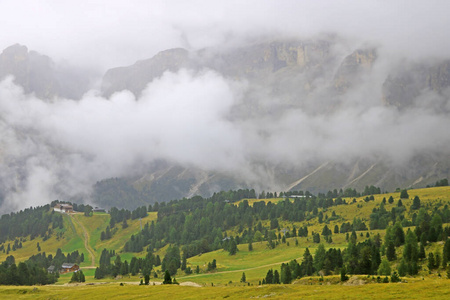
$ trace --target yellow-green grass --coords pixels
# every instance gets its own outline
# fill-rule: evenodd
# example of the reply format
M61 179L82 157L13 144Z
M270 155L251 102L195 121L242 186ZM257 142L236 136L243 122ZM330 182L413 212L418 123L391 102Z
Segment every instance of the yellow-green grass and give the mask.
M119 282L99 285L46 286L32 287L0 287L0 298L9 299L110 299L222 299L244 299L259 298L282 299L448 299L450 295L450 281L446 279L427 279L406 283L370 284L355 286L333 285L276 285L254 286L201 287L179 286L174 285L168 286L160 285L138 286L125 283L122 287Z
M244 244L238 246L240 250L236 256L229 256L227 251L220 250L191 258L187 262L193 270L198 265L205 270L208 262L216 258L218 265L217 274L201 274L196 277L188 277L181 272L176 276L181 281L190 280L205 283L211 282L225 284L230 281L237 282L242 274L241 270L245 270L247 278L252 282L258 282L272 266L264 267L273 264L273 268L278 268L282 262L301 257L305 247L310 247L313 253L317 244L312 243L311 232L321 232L325 223L319 224L316 217L308 221L300 222L279 221L281 229L308 225L309 234L308 238L297 238L299 242L299 247L295 247L295 238L288 239L290 246L282 244L273 250L266 249L266 242L253 242L254 251L250 253L247 249L248 245ZM77 250L84 254L86 261L80 265L84 268L90 265L90 257L84 247L84 236L81 228L66 215L64 215L64 230L55 229L51 238L44 242L39 238L23 242L23 248L9 252L19 261L25 260L30 256L37 253L36 243L40 242L41 250L49 254L55 254L57 248L61 248L65 253ZM124 245L131 235L140 231L140 220L128 220L129 228L123 229L120 223L116 225L118 229L111 240L101 241L100 234L109 223L109 214L96 214L91 217L78 214L72 216L86 228L90 236L90 244L95 252L97 266L102 249L114 250L121 255L122 261L126 260L130 261L133 256L142 257L147 253L125 253L121 252ZM386 203L386 207L388 211L398 203L400 192L376 195L374 201L364 202L364 197L357 198L357 203L346 205L334 206L322 211L330 218L333 210L341 219L328 222L327 226L333 231L335 225L341 225L343 221L352 222L354 216L359 217L369 226L369 216L373 209L380 206L383 196L387 199L392 195L395 200L393 204ZM410 200L401 199L403 203L407 208L407 214L410 214L410 206L415 195L419 196L424 207L429 203L436 204L441 201L444 205L450 203L450 186L424 189L409 190ZM345 238L345 234L332 234L333 244L325 244L326 248L333 247L344 247L348 244ZM142 219L142 225L156 219L157 214L153 212L147 217ZM370 230L370 234L373 238L378 232L383 238L385 230ZM163 259L167 246L156 252ZM358 241L366 239L366 232L362 232L363 238L358 231ZM227 231L227 235L236 235L238 228ZM426 252L435 252L436 247L427 246ZM0 261L4 261L7 253L0 253ZM56 237L56 232L64 232L61 239ZM281 197L276 199L265 199L266 202L270 201L283 200ZM270 221L262 221L263 226L269 226ZM260 199L249 199L254 203ZM352 198L347 198L346 202L351 202ZM219 273L231 271L235 273ZM397 249L399 255L402 249ZM358 204L363 204L359 209ZM432 209L431 204L428 209ZM298 255L294 252L298 250Z
M84 275L86 279L86 283L90 283L101 284L111 282L134 282L139 283L141 278L140 279L141 275L137 275L133 276L129 275L122 276L118 276L117 279L110 276L100 279L95 279L94 277L95 273L95 269L91 268L87 269L82 269ZM54 284L57 285L64 285L69 284L73 274L74 273L70 272L69 273L61 274L58 280L59 281ZM153 277L151 281L154 281Z
M321 233L324 226L327 225L333 232L335 224L340 226L343 222L352 222L355 217L361 219L369 228L370 216L374 208L378 208L381 204L383 198L389 199L391 195L394 199L394 203L390 204L387 202L385 205L386 210L390 211L394 207L396 207L400 198L400 192L393 192L384 194L374 195L375 200L367 202L363 200L368 196L356 197L356 203L351 203L354 198L344 198L348 204L330 207L326 209L318 209L323 211L324 215L324 222L319 224L317 216L307 221L299 222L292 222L280 221L280 228L287 228L291 229L295 225L297 229L301 226L307 225L309 232L317 232ZM415 196L420 198L422 206L429 204L429 213L440 201L443 205L450 204L450 186L440 187L417 189L408 190L409 195L409 199L401 199L403 204L407 209L406 215L411 218L412 213L417 211L409 211ZM275 203L286 200L283 198L273 198L269 199L244 199L235 203L237 206L241 201L247 200L251 206L256 202L261 201ZM332 216L333 210L339 218L336 220L326 222L325 215L329 218ZM226 232L229 235L236 235L237 228ZM262 226L268 226L270 221L262 221ZM335 236L333 236L333 240L336 244ZM379 232L384 236L384 231Z
M30 236L26 237L26 241L22 243L22 248L12 251L8 254L0 252L0 261L4 261L8 255L14 255L16 262L22 261L28 259L29 257L38 253L37 244L39 242L41 248L41 252L45 252L47 254L56 254L56 250L59 248L66 252L72 249L78 250L84 253L84 241L78 234L76 228L69 218L63 217L64 227L62 230L57 228L52 230L55 231L48 240L44 241L40 236L30 241ZM6 241L5 246L9 243L13 244L13 241ZM60 238L56 236L60 234Z
M151 221L156 221L157 217L157 212L150 212L147 217L143 218L141 223L139 219L133 220L127 220L128 228L122 229L122 224L117 224L116 227L118 229L111 239L102 241L99 239L100 233L98 233L97 239L97 243L93 246L96 250L100 258L101 251L106 248L106 249L110 250L114 249L117 252L121 252L126 242L130 239L131 235L136 234L140 231L140 225L145 226L146 223L151 223ZM120 253L121 257L129 260L133 256L142 256L146 254L142 253L138 254L136 253ZM109 224L109 219L107 224Z
M199 274L184 275L180 270L176 277L180 282L187 281L193 281L201 283L227 284L230 280L238 283L244 271L248 281L256 283L264 277L269 269L279 269L281 263L296 259L300 262L304 252L305 247L295 245L294 238L289 238L290 246L286 244L281 244L274 249L269 249L266 242L261 242L253 243L253 251L249 251L247 244L238 245L239 250L235 255L231 256L228 251L222 250L218 250L193 257L188 259L188 265L194 270L199 266L201 273ZM217 270L208 274L206 266L216 258L217 266ZM314 254L316 245L315 243L314 248L310 248L310 252Z
M260 199L250 198L244 199L234 202L233 203L233 204L238 205L242 202L246 200L250 206L254 206L252 205L256 202L260 202L263 201L267 204L268 202L277 203L286 199L282 197L278 197L276 198L272 198Z
M102 241L100 238L101 232L106 230L106 228L109 224L110 216L106 214L101 214L90 217L86 217L82 215L76 215L77 220L81 222L89 233L90 235L90 244L96 254L96 264L98 264L101 253L103 249L114 250L121 255L122 260L126 260L130 261L133 256L142 256L146 253L122 253L123 247L132 234L137 234L140 230L141 223L139 219L135 220L127 220L128 227L122 230L122 224L116 224L117 231L116 231L111 239ZM157 212L150 212L148 216L142 219L142 226L157 219Z
M115 250L119 253L132 234L138 233L140 229L140 220L128 220L128 228L122 229L121 223L116 225L117 231L110 240L101 241L100 238L101 231L104 231L109 224L110 216L107 214L100 214L96 213L90 217L86 217L82 214L63 215L64 228L62 230L58 229L54 229L54 233L48 240L44 241L39 237L32 240L28 237L22 244L22 248L12 251L8 254L0 252L0 261L4 261L8 255L13 255L17 263L23 261L38 253L37 248L37 242L39 242L41 248L41 252L46 252L46 254L55 254L57 249L60 247L65 254L78 250L79 252L84 254L85 260L80 267L86 267L91 265L91 260L88 252L85 248L84 239L84 232L81 226L77 222L81 223L85 227L88 232L91 246L95 253L95 262L98 264L102 250L105 248L109 250ZM128 259L128 263L134 255L140 257L145 256L145 250L141 253L120 253L122 260ZM157 219L157 212L150 212L148 216L142 219L142 226ZM9 243L13 244L13 241L6 241L5 246ZM57 233L61 233L60 237L57 237Z

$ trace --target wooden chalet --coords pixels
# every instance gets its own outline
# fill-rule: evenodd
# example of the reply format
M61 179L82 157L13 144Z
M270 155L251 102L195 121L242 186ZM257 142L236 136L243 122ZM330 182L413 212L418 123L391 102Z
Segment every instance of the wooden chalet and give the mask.
M69 213L73 212L73 206L68 204L61 203L57 203L53 208L54 211L65 213Z
M74 272L79 270L79 266L77 264L71 263L63 263L61 267L60 272L62 274L70 272Z

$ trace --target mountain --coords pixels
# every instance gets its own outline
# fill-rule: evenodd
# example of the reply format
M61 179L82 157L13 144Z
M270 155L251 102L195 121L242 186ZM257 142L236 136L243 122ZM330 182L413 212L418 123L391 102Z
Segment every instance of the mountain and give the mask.
M288 39L261 41L244 45L202 49L194 51L178 48L165 50L148 59L141 60L132 65L108 69L102 79L101 92L107 101L114 93L129 89L139 102L146 87L167 72L176 73L185 68L194 75L212 71L232 85L236 85L239 93L225 119L238 128L247 127L255 131L263 148L264 141L275 141L287 131L294 133L300 129L288 124L273 126L287 119L305 118L304 126L311 121L328 126L326 121L339 113L356 107L360 110L347 118L359 118L370 105L391 108L390 113L407 116L405 112L423 109L443 118L449 115L450 61L444 60L399 61L386 66L382 64L386 59L376 46L367 45L356 48L337 36L322 36L306 40ZM215 191L244 188L254 188L260 191L308 190L315 193L336 189L356 188L361 191L367 185L380 186L383 190L392 191L399 187L424 187L450 175L450 154L446 147L425 147L391 149L391 144L383 145L383 149L369 154L357 151L360 141L346 139L346 145L336 145L341 154L333 154L334 143L315 146L327 148L333 159L318 155L313 147L304 158L291 153L292 161L287 161L282 150L278 153L276 148L290 148L290 139L281 139L282 145L272 146L274 154L259 155L257 150L245 156L248 164L237 171L226 171L219 168L211 169L162 157L142 164L137 171L111 178L107 175L96 183L92 182L92 196L86 196L90 189L85 187L82 198L94 200L99 206L108 207L115 205L131 209L140 205L196 195L211 196ZM48 102L62 97L77 100L91 87L91 76L81 76L80 70L62 66L47 57L18 44L5 49L0 56L0 79L13 74L15 83L23 88L26 94L32 93ZM51 142L52 137L4 123L0 114L0 125L23 144L33 143L38 152L44 142L46 150L43 161L33 160L37 170L63 165L64 154L71 158L78 155L78 149L66 149ZM0 195L6 196L9 191L27 190L29 161L34 155L25 151L26 156L14 151L14 157L7 157L0 151L3 167ZM63 198L70 199L72 185L64 179L51 189ZM320 130L320 124L311 137L325 140L332 130ZM62 169L50 174L50 178L64 178L71 170ZM291 141L299 147L304 137L293 134L297 140ZM96 161L95 155L88 154L83 159ZM436 134L447 134L440 128L436 128ZM53 161L46 165L44 161L50 157ZM409 153L403 160L401 152ZM346 155L346 148L350 149L352 154ZM356 120L352 127L359 127Z
M102 91L105 97L124 89L132 91L138 98L147 85L167 72L177 72L184 67L196 71L210 69L231 80L248 82L249 87L241 102L236 103L231 116L235 120L256 120L262 115L270 115L274 120L288 111L300 109L310 114L331 114L341 108L354 91L365 85L380 84L374 88L380 94L378 101L382 105L398 107L401 111L412 106L420 95L429 90L443 95L450 86L448 61L413 63L400 63L381 73L382 80L378 83L369 82L374 74L374 66L380 58L376 47L367 47L348 52L336 49L343 42L335 37L304 41L296 40L277 40L228 49L204 49L197 51L178 49L165 50L150 58L125 67L108 70L103 78ZM393 164L382 156L369 158L363 156L347 161L310 160L307 164L286 166L270 162L253 162L265 170L265 178L257 182L231 174L187 168L174 163L166 165L165 170L151 169L139 179L130 179L130 185L138 186L137 190L147 189L158 194L160 200L168 200L175 196L190 195L197 192L207 197L215 187L219 189L257 187L268 190L309 190L315 192L322 192L332 189L356 188L361 191L367 185L376 185L390 191L400 187L424 187L450 175L450 154L445 150L436 149L434 153L418 153L406 164ZM166 188L162 193L156 192L161 185Z
M79 99L89 88L90 82L88 74L81 74L79 70L55 64L48 56L39 54L35 51L29 51L26 46L15 44L3 50L0 56L0 80L3 80L6 76L10 75L14 76L14 82L23 87L25 93L34 93L38 98L50 100L56 97L64 97L72 99Z
M388 105L396 106L402 109L413 106L416 101L425 101L425 99L420 99L419 96L428 91L433 91L440 95L448 93L448 88L450 85L450 61L446 60L444 61L434 62L426 64L424 63L415 63L411 65L401 65L396 71L389 75L383 85L383 101Z
M132 92L138 97L147 84L163 74L166 71L176 71L187 64L188 60L188 51L181 49L170 49L159 53L151 59L136 62L134 65L126 67L121 67L108 70L104 76L101 89L104 95L108 97L115 92L126 89Z

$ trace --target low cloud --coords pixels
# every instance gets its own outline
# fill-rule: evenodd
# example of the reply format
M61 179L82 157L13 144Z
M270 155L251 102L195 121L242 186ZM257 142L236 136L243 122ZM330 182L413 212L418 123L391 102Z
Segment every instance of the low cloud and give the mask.
M189 167L240 175L250 182L263 182L269 186L271 177L261 165L300 167L314 161L350 162L358 158L380 158L403 165L418 153L441 151L448 153L450 146L450 136L445 132L450 126L448 114L449 98L429 91L420 96L428 100L426 107L417 104L406 110L380 105L379 93L372 96L354 90L353 95L331 111L313 112L301 107L284 110L274 116L270 114L234 119L232 113L246 101L244 96L250 87L244 82L232 81L211 70L192 71L183 69L176 73L167 72L149 84L138 100L130 91L119 92L107 99L100 96L98 91L92 90L79 101L59 99L49 102L24 94L21 88L14 85L12 76L0 82L1 169L0 174L5 197L3 209L15 209L46 203L50 200L89 192L93 182L110 177L130 176L155 160L162 159ZM335 100L320 92L317 99L323 105L332 105ZM259 94L262 102L268 102L270 97ZM436 107L448 107L445 111Z
M77 1L41 1L25 0L18 2L14 0L3 0L0 4L0 27L9 29L3 31L0 49L16 43L25 44L30 48L49 55L58 61L65 60L81 66L98 68L102 71L120 65L129 65L140 59L148 58L167 48L184 47L193 50L209 47L227 47L265 36L292 37L308 38L323 33L336 33L354 41L355 46L369 39L391 54L416 58L434 56L449 57L450 45L446 28L450 27L448 15L450 5L449 1L433 0L424 2L419 0L382 1L374 0L348 2L343 0L301 1L289 0L281 1L235 1L133 1L133 5L125 4L122 0L97 1L81 4Z

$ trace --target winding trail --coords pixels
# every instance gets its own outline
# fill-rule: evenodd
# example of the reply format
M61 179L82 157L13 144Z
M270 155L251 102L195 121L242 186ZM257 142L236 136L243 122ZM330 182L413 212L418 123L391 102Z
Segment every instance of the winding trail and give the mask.
M84 268L87 269L95 268L95 256L94 251L90 245L89 243L90 239L90 236L88 232L82 223L77 220L77 219L72 216L74 215L69 214L70 218L83 230L84 238L85 249L86 249L91 257L91 266L87 267Z

